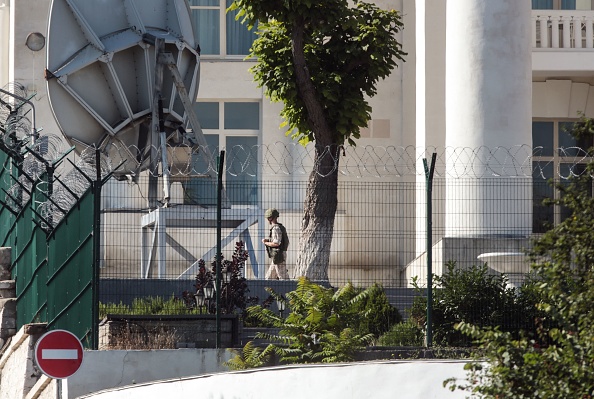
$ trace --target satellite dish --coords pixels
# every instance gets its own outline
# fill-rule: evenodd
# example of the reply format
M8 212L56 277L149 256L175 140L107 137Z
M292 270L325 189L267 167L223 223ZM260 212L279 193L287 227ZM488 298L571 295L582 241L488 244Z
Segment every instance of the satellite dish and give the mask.
M179 92L186 90L187 98L194 99L198 90L199 74L199 56L193 30L190 10L186 0L53 0L51 5L47 45L47 62L46 75L49 101L54 116L64 136L79 153L91 145L100 148L112 159L113 165L124 164L115 174L135 174L151 166L151 148L159 148L160 144L151 133L155 99L155 80L157 61L156 40L164 44L163 52L170 53L183 82L183 87L168 73L163 74L160 88L165 135L168 146L191 146L184 129L189 117Z

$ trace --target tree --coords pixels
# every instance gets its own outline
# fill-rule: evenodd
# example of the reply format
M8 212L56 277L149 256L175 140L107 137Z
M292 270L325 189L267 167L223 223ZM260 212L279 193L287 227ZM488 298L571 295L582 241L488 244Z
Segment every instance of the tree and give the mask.
M371 109L366 98L376 94L378 81L387 77L405 55L396 37L402 26L399 13L395 10L387 11L357 0L351 8L348 0L235 0L229 9L238 9L238 16L251 27L258 24L258 37L253 44L251 56L257 58L257 63L251 70L258 84L264 87L265 94L274 102L283 102L282 116L289 135L304 145L314 141L315 151L314 160L316 166L310 175L305 199L297 264L298 273L313 280L327 280L329 258L337 204L338 168L341 149L345 144L353 145L360 136L359 129L367 126L371 116Z
M454 380L449 381L452 389L462 388L481 398L592 398L594 391L594 315L591 308L594 301L594 217L594 200L592 196L592 177L594 173L594 163L590 162L581 176L570 179L569 183L556 185L562 197L554 202L570 210L570 216L542 236L535 244L532 254L534 262L534 272L540 283L535 286L542 316L535 320L537 336L524 335L518 338L494 328L483 329L467 324L461 324L458 328L475 339L480 346L481 356L488 361L488 368L481 363L472 363L467 366L470 374L467 382L462 384ZM571 131L577 138L594 135L594 124L592 120L583 118Z

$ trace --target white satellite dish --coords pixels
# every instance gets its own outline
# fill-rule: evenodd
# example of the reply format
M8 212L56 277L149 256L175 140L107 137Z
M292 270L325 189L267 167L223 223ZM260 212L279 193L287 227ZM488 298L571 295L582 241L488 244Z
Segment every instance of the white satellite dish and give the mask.
M189 122L198 120L187 113L188 103L181 94L193 100L198 90L199 74L199 53L193 30L190 10L186 0L52 0L47 45L47 66L46 75L49 99L53 114L64 136L79 152L92 145L104 150L114 165L125 162L115 174L135 174L148 168L151 163L151 148L165 148L156 135L152 134L154 126L155 88L160 89L165 133L168 146L188 146L188 138L183 128ZM157 58L163 52L168 53L170 62L174 62L182 82L176 81L173 73L162 73L162 84L156 83L155 77L159 72ZM192 124L200 145L203 139L200 129ZM164 45L161 51L155 51L157 40Z

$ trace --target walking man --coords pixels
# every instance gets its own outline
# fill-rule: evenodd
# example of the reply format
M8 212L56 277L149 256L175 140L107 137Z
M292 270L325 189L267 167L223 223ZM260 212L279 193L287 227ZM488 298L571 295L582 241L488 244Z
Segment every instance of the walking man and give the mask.
M279 213L276 209L273 208L266 210L265 215L270 225L270 230L269 237L262 239L262 242L266 247L268 255L271 260L271 264L266 274L265 278L269 280L272 279L287 279L289 278L286 265L286 253L289 243L288 235L284 226L278 222Z

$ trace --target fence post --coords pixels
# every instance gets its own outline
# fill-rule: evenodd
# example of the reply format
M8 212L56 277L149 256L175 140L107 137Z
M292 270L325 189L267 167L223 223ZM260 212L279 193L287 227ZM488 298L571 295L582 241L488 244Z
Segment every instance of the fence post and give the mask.
M433 152L430 166L428 167L426 158L423 159L423 163L425 171L426 183L426 248L427 270L427 311L426 344L427 348L432 346L432 298L433 294L432 285L432 185L436 159L437 154Z
M100 226L101 216L101 190L102 182L100 157L102 152L97 148L95 152L95 161L96 175L95 182L92 182L93 203L93 267L92 294L92 312L91 335L91 348L97 351L99 344L99 281L100 247L101 245L100 240L101 230Z
M221 280L221 250L222 252L221 244L222 234L221 229L222 209L222 196L223 186L222 181L224 169L224 161L225 151L220 151L218 171L217 203L217 239L216 268L216 274L215 278L216 282L216 347L218 350L221 346L221 322L220 318Z

